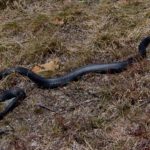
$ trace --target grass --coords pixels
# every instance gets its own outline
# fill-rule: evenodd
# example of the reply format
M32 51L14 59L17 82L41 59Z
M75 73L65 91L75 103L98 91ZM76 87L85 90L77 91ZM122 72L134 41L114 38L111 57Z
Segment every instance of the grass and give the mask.
M129 67L126 71L119 74L109 75L90 74L85 76L78 81L70 83L69 85L61 88L46 90L41 89L37 87L28 80L18 75L14 74L1 81L0 89L6 89L17 86L22 87L27 92L27 98L11 113L0 122L0 128L5 129L10 129L9 133L0 137L0 148L5 150L12 149L70 149L74 148L80 150L85 149L90 150L94 149L113 150L122 150L126 149L141 150L149 149L150 138L149 100L150 94L149 89L150 85L149 52L148 58ZM23 66L31 69L34 65L42 64L54 59L59 58L60 66L56 73L55 71L53 76L62 75L85 64L98 63L110 63L116 61L125 59L132 55L136 54L138 46L142 38L148 36L150 32L149 30L150 16L149 10L150 2L147 0L144 1L138 0L129 1L121 0L115 2L111 0L91 0L74 1L68 0L44 0L30 1L32 0L18 1L0 1L0 70L12 66ZM45 106L45 109L39 106L39 104Z

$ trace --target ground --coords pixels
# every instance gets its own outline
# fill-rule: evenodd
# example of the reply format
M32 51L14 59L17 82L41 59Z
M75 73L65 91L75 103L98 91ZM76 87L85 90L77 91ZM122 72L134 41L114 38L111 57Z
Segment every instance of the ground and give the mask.
M119 74L109 75L111 74L88 74L77 81L73 82L66 86L55 89L40 89L33 83L20 75L14 74L2 80L0 86L1 90L16 86L21 87L26 91L27 97L16 109L0 121L0 126L1 130L8 130L7 134L0 135L0 150L71 150L150 150L150 144L150 66L149 53L146 59L131 66L125 71ZM0 0L0 70L8 67L17 66L23 66L30 69L38 64L43 64L56 59L59 60L59 68L49 74L49 78L63 75L74 69L87 64L100 63L109 63L126 59L130 56L135 55L138 51L138 46L141 40L150 34L150 0L143 0L75 0L17 0Z

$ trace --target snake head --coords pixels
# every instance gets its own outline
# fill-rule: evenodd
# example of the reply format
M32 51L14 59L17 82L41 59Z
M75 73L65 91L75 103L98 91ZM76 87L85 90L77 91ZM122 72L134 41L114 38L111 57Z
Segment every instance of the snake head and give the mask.
M10 101L6 104L8 105L3 109L4 110L0 112L0 119L1 121L4 117L5 116L10 112L14 110L14 108L20 104L21 100L23 100L26 96L25 92L21 89L19 88L14 88L6 91L1 95L0 96L0 100L1 104L3 102L4 104L4 101Z

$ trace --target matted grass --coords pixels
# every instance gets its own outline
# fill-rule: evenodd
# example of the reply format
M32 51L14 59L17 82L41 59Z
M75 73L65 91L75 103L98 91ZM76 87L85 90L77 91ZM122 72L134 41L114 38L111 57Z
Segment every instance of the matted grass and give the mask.
M0 89L16 86L24 88L27 94L27 97L13 112L6 116L4 120L0 121L0 128L4 130L10 130L8 134L0 136L0 149L7 150L15 149L18 150L30 150L34 149L39 150L57 150L59 149L64 150L68 149L87 150L146 150L150 149L150 100L150 70L149 53L148 58L141 62L137 63L130 67L126 71L119 74L111 75L90 74L83 77L77 82L73 82L64 87L46 90L40 89L33 84L26 78L14 74L7 78L1 81ZM69 0L32 0L27 0L23 1L14 1L10 3L1 5L2 1L0 1L0 37L0 68L2 69L13 66L23 66L29 68L38 64L44 63L52 59L59 58L60 62L60 67L54 75L62 75L74 69L86 64L97 63L110 63L115 61L122 60L137 53L138 45L142 39L150 34L149 23L150 25L150 1L132 0L134 1L122 0L117 1L109 0L94 0L90 1L82 0L77 1ZM47 109L41 108L39 105L45 106Z

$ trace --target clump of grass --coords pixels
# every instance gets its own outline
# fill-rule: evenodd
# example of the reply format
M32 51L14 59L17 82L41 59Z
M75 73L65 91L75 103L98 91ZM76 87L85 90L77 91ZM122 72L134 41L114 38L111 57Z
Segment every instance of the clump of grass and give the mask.
M2 28L2 32L8 32L13 34L14 35L22 31L22 27L15 21L14 21L12 22L11 22L4 24Z
M51 39L48 35L48 37L46 36L44 37L42 37L38 39L35 39L31 41L30 42L28 46L30 48L28 49L23 53L22 52L21 61L24 60L26 60L23 62L28 63L32 64L31 63L31 62L34 63L38 61L39 63L40 59L42 63L44 58L45 61L47 57L48 58L51 54L57 53L57 55L59 55L63 54L66 49L61 42L62 41L60 41L56 39Z
M1 65L0 65L2 68L12 66L14 63L14 57L16 62L19 58L19 56L21 49L20 45L17 43L9 43L5 42L7 43L1 43L0 46L0 57L1 57L0 61ZM16 53L18 54L16 57Z
M84 16L84 20L87 16L87 13L85 12L77 6L75 5L76 6L69 7L65 7L61 12L57 14L57 18L58 17L64 20L64 23L68 24L66 23L76 22L79 18L80 20L82 16L82 19Z
M4 25L2 30L10 30L18 28L18 26L17 22L9 22L11 23L7 23Z
M19 0L0 0L0 9L4 9L8 7L13 8L14 10L15 6L15 5L19 5L17 6L22 5L22 6L28 3L30 3L34 1L32 0L23 0L25 1Z
M102 128L105 123L105 121L103 117L102 119L99 115L98 117L92 117L91 120L91 126L94 130L94 128L98 129L96 128Z
M80 0L80 2L88 5L95 4L97 4L101 2L98 0Z
M55 137L56 136L57 137L61 135L62 135L62 128L56 124L57 125L53 125L51 128L52 135Z
M124 117L130 113L130 109L131 109L129 105L130 104L120 104L119 106L118 104L117 110L118 108L118 113L123 117Z
M7 5L8 5L14 2L15 1L17 0L0 0L0 9L3 9L7 7Z
M0 43L0 53L1 53L7 50L7 49L4 45Z
M46 28L48 32L49 29L53 29L54 31L55 25L50 22L50 18L45 14L40 14L36 16L31 22L30 27L32 31L32 32L36 32L42 29L45 30Z

